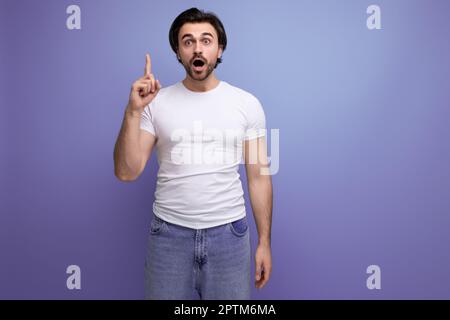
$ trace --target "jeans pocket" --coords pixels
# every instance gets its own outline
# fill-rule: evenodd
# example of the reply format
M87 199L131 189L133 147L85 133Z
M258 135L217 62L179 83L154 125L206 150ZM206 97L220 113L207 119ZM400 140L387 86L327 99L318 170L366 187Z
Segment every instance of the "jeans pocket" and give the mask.
M155 215L152 220L150 224L150 232L152 235L156 235L160 233L161 232L163 228L165 223L164 220L163 220Z
M241 237L245 235L248 231L248 225L247 218L245 217L238 220L229 223L230 231L231 229L232 233L239 237Z

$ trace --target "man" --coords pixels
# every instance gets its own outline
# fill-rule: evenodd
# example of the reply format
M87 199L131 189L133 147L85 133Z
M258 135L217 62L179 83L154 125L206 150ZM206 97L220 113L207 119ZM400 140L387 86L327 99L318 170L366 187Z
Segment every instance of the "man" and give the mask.
M265 114L257 98L245 91L216 78L214 70L221 61L222 54L226 47L227 39L222 23L216 15L192 8L180 14L173 22L169 34L170 44L186 71L185 79L164 89L151 72L151 58L147 53L144 76L133 83L123 122L114 151L115 175L122 181L133 181L139 177L151 155L152 149L156 144L159 167L146 261L146 299L248 299L250 299L251 263L250 239L242 187L237 168L244 157L250 197L258 232L259 241L255 256L255 287L261 289L269 279L272 267L270 240L272 209L272 184L270 174L260 174L268 168L265 140Z

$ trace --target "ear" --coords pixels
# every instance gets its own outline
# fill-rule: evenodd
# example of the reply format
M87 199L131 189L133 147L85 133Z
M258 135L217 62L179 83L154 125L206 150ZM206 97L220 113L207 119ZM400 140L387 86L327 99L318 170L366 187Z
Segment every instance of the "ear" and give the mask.
M223 48L220 44L218 52L218 58L222 58L221 57L223 53Z

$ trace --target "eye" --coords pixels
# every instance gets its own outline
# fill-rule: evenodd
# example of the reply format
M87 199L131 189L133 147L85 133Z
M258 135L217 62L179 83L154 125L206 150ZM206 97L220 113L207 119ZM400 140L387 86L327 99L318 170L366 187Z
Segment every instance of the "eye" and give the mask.
M185 40L185 45L189 46L190 44L191 46L192 41L191 40L187 40L186 42Z
M211 43L210 42L210 40L208 39L204 39L204 43L207 44Z

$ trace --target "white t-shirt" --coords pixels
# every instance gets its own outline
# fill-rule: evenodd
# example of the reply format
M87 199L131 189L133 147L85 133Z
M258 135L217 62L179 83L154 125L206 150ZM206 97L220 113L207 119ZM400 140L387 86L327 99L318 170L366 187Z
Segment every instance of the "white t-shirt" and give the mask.
M140 128L156 136L156 147L159 166L153 209L155 215L171 223L195 229L209 228L238 220L246 215L242 185L238 171L240 163L243 163L243 139L253 139L265 135L265 114L259 100L251 94L224 81L220 81L218 86L206 92L195 92L187 89L182 82L163 88L150 104L146 106L142 114Z

